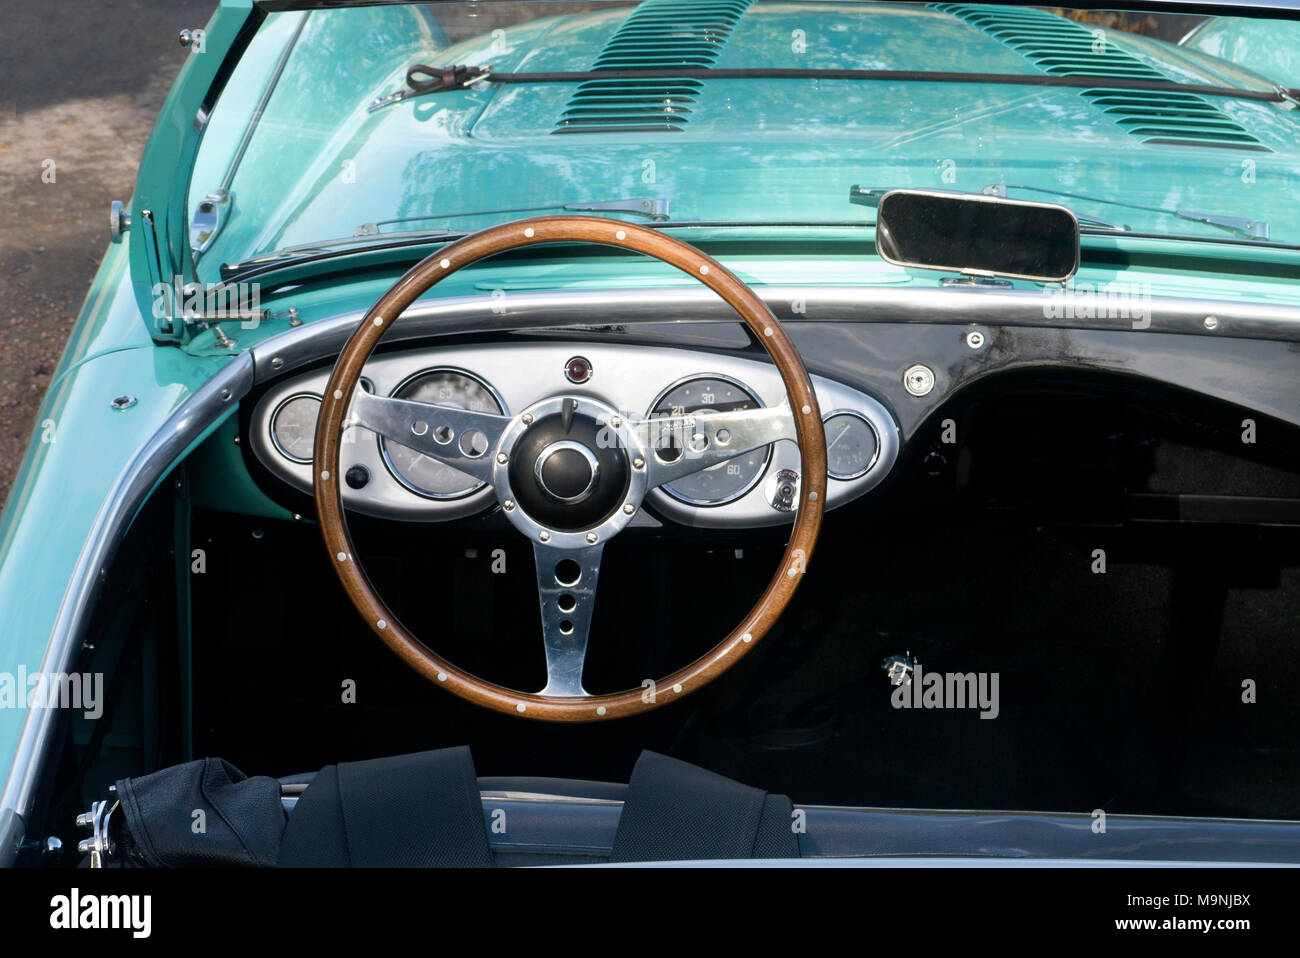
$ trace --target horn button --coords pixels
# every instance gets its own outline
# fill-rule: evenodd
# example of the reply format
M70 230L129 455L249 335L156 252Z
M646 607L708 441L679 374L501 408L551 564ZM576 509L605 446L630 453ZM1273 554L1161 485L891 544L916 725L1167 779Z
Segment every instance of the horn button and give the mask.
M601 426L590 416L553 414L539 419L520 437L511 457L510 484L519 506L537 521L559 531L574 531L598 526L622 504L629 485L629 464L622 450L597 441Z

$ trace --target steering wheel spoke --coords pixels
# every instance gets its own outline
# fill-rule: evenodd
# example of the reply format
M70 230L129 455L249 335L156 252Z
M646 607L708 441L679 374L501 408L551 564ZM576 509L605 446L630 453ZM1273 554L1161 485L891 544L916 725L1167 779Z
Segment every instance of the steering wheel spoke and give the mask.
M795 424L788 404L774 407L651 418L637 421L633 424L649 453L647 464L648 487L661 486L781 439L796 439Z
M581 684L604 543L578 549L559 548L534 542L534 550L547 670L547 685L537 694L553 697L579 698L589 696Z
M362 427L429 457L436 459L482 481L491 480L492 456L510 419L502 415L375 395L357 389L344 426Z

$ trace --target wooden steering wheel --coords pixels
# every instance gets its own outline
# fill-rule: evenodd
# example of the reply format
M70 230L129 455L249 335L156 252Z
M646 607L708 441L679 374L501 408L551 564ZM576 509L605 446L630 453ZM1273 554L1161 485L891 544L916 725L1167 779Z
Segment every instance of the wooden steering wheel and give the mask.
M810 559L822 519L827 478L825 438L814 388L796 348L760 298L721 264L684 242L635 224L588 216L555 216L521 220L479 231L433 253L400 278L373 306L343 348L327 385L315 435L314 493L324 541L349 598L378 637L417 673L471 702L507 714L539 720L570 722L598 721L642 713L690 694L728 670L762 638L790 601ZM590 242L638 252L676 267L712 289L737 312L776 364L789 402L776 407L638 420L587 396L546 397L511 417L372 395L357 388L362 369L384 333L416 299L447 276L486 257L519 247L562 242ZM490 484L505 515L534 545L548 681L538 693L520 692L483 680L446 661L410 634L381 600L355 556L341 502L339 461L343 429L363 427ZM590 695L581 682L602 551L607 541L629 524L648 490L780 439L794 439L800 450L803 476L793 529L779 566L759 600L732 632L700 658L668 676L619 693Z

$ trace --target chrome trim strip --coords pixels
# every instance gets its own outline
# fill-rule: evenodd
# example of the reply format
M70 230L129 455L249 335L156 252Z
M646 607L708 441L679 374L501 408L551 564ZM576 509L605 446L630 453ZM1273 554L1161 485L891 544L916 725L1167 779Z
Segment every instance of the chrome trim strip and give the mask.
M136 515L163 476L208 427L216 423L227 410L233 410L254 383L254 363L247 353L234 358L173 412L161 428L137 451L118 477L97 514L64 595L39 670L45 674L71 670L103 576ZM9 810L25 821L30 813L39 772L53 732L56 710L34 709L28 711L0 798L0 821ZM0 867L10 863L15 850L7 845L0 849Z
M1077 314L1097 310L1096 298L1074 290L1027 290L936 285L931 288L917 285L834 287L779 285L752 287L782 323L863 322L1052 327L1300 341L1300 306L1158 296L1149 298L1149 316L1138 324L1125 317L1055 320L1047 318L1048 306ZM683 286L633 289L510 292L504 300L486 294L416 302L384 337L385 344L439 335L514 331L528 328L633 325L676 322L740 322L734 311L705 287ZM257 385L323 357L336 355L365 314L354 310L281 333L252 347ZM1209 315L1217 320L1212 330L1204 322Z

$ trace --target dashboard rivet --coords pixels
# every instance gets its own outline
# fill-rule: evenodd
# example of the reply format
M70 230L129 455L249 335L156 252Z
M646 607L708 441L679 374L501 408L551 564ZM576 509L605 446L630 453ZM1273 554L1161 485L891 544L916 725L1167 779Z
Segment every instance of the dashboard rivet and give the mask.
M133 407L137 402L136 397L128 394L123 394L112 399L110 403L111 408L120 411ZM227 395L222 399L229 399ZM226 394L229 390L223 390Z
M284 358L276 356L272 358L271 363L272 368L278 370L284 367Z
M588 532L586 535L586 541L590 544L595 544L598 540L598 535L594 532Z
M927 395L933 388L935 384L934 372L928 367L922 364L914 364L905 371L903 381L905 388L911 395L919 397Z
M507 454L503 453L499 453L496 457L497 463L503 465L507 464L509 458Z
M1217 317L1211 315L1205 317L1203 322L1206 329L1209 330L1215 330L1218 326L1218 321Z
M534 421L534 416L530 413L524 413L521 418L522 422L526 425L531 425Z
M635 457L633 460L633 467L636 469L640 469L644 468L645 464L645 460L640 457Z
M513 500L508 499L503 502L503 508L507 511L511 511L515 508L515 504Z
M548 542L551 537L549 532L545 530L541 530L538 535L539 541L544 542Z
M979 349L985 344L985 338L983 333L978 330L971 330L966 335L965 340L967 345L972 349Z
M634 514L635 510L635 506L630 503L628 503L623 506L623 512L628 515Z

